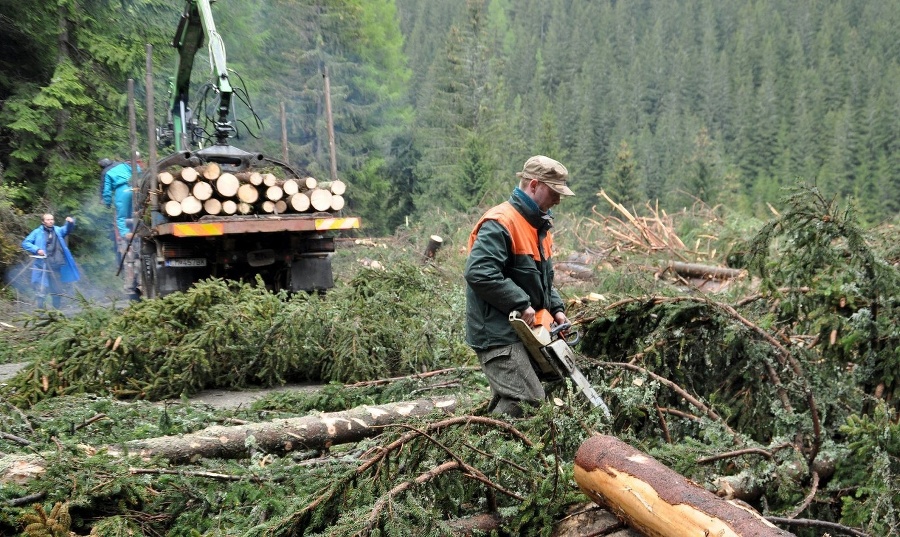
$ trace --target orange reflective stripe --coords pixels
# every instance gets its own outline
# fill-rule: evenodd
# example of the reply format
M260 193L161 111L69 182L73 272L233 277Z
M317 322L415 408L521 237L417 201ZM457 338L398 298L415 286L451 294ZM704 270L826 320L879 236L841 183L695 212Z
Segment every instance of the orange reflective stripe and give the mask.
M224 234L224 223L177 223L173 225L173 235L180 237L215 236Z
M486 220L494 220L501 224L511 234L514 255L526 255L538 262L542 261L538 246L538 234L536 229L507 201L492 208L479 220L469 238L468 247L470 252L480 228ZM551 255L552 236L549 232L544 236L543 245L545 259L549 259Z
M321 231L327 230L350 229L359 228L359 218L354 217L352 218L335 218L315 219L315 229Z

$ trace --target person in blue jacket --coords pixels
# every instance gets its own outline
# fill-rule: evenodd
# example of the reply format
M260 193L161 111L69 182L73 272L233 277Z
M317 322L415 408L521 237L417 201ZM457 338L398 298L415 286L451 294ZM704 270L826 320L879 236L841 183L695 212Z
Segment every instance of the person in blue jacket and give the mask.
M129 224L133 211L132 205L133 191L131 183L132 169L130 163L118 162L105 158L98 161L98 165L102 168L101 175L103 187L102 194L102 200L107 207L114 206L114 241L116 245L117 264L122 264L124 276L124 287L126 294L133 297L137 293L135 244L129 247L133 231ZM140 164L136 171L141 172ZM124 255L125 261L121 263Z
M66 243L65 239L75 226L75 220L71 216L67 217L64 226L55 226L54 216L48 213L42 216L42 225L31 232L22 242L23 249L36 258L33 265L31 279L32 285L36 292L38 308L44 308L45 298L48 293L51 295L52 307L59 309L64 285L80 280L80 274L73 257Z
M130 163L112 161L104 157L98 163L102 169L101 176L103 184L102 199L107 208L114 204L115 216L116 241L120 251L123 238L126 242L130 237L131 231L126 221L132 217L132 204L133 192L131 184L132 171ZM137 170L140 174L140 165Z

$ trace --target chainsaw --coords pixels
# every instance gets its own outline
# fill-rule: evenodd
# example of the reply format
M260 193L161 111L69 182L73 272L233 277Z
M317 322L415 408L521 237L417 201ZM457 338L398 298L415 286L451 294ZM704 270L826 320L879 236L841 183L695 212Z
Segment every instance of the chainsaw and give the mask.
M548 310L541 310L536 313L534 329L521 318L520 312L514 311L509 314L509 321L524 344L538 369L539 376L555 378L569 378L581 393L585 395L592 405L601 408L607 418L612 419L608 407L576 365L574 352L570 347L578 342L578 335L571 341L561 337L571 326L571 322L556 326Z

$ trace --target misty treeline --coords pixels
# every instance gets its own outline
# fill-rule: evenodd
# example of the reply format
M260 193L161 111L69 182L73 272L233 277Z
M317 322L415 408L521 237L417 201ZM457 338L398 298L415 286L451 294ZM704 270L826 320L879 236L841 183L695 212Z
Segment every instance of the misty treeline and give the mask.
M363 217L367 234L381 234L435 209L457 211L494 203L506 197L514 175L528 156L541 152L568 165L578 197L565 210L588 215L601 188L626 207L654 200L672 210L700 201L760 216L798 179L814 182L828 195L856 199L864 222L873 223L895 214L900 206L900 70L898 66L900 10L890 0L760 0L670 1L482 0L435 2L423 0L248 0L214 2L213 13L226 49L232 84L237 89L234 145L280 158L283 102L290 163L320 178L330 173L323 72L328 68L340 176L353 186L346 211ZM50 2L0 0L0 29L6 37L0 55L0 200L30 215L46 209L104 220L102 209L90 211L97 198L97 158L128 156L127 79L135 79L139 150L146 155L146 44L153 45L154 118L163 126L176 59L170 43L185 3L179 0L62 0ZM199 52L194 65L192 103L198 116L205 117L215 102L207 88L212 75L206 51Z

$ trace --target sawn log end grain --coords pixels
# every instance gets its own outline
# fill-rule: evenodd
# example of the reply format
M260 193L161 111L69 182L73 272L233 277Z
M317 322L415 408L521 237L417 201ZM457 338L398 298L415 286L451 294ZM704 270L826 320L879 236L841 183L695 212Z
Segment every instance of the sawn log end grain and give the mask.
M794 535L772 525L757 513L719 497L699 486L645 454L612 436L596 435L585 441L576 453L574 476L581 490L596 503L608 509L650 537L677 537L705 534L726 537L784 537Z

